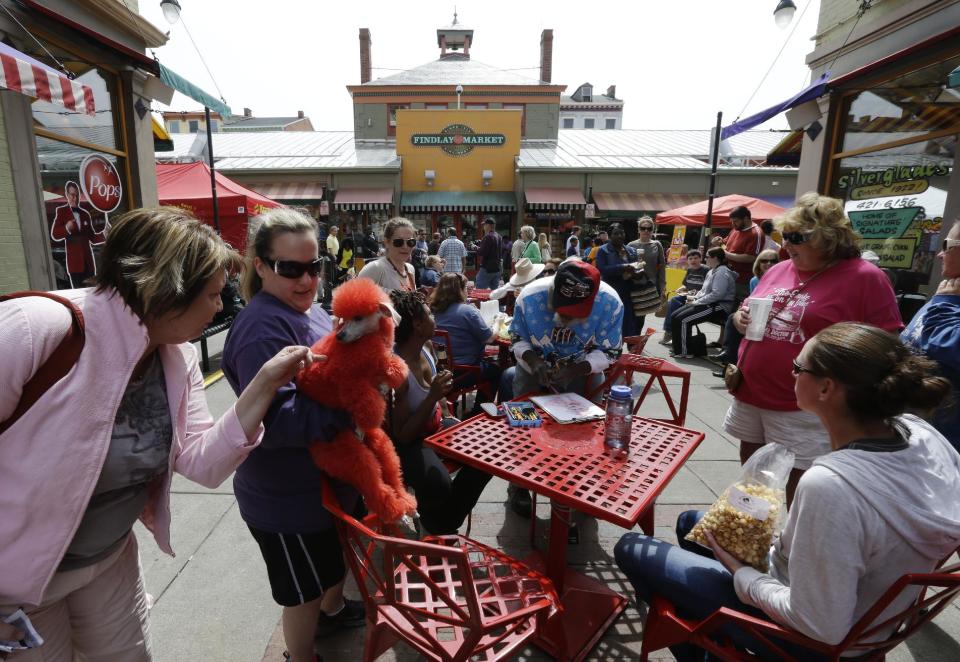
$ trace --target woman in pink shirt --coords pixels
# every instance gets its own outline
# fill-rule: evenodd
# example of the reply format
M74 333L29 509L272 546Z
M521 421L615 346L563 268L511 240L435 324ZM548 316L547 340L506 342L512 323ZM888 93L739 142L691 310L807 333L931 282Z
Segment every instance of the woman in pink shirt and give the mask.
M114 223L105 243L97 287L59 292L82 311L85 343L73 368L18 417L14 417L26 385L54 353L72 325L68 307L46 298L30 296L0 303L0 422L12 422L0 437L0 641L24 638L23 628L2 622L21 607L44 642L12 654L17 661L87 659L138 662L151 659L146 599L133 527L138 518L154 536L159 547L170 556L170 489L173 472L212 489L224 481L261 441L261 421L277 392L311 357L307 347L286 347L265 363L232 407L216 422L208 411L196 350L191 343L222 307L220 294L228 271L238 266L239 258L209 227L174 208L132 210Z
M770 298L773 302L761 341L744 340L740 345L737 366L742 374L742 380L724 420L724 431L740 439L741 463L745 461L765 443L776 442L794 452L796 458L787 489L788 502L792 497L797 481L813 460L831 450L827 433L815 415L799 410L790 373L791 362L798 356L806 341L828 326L843 321L864 322L896 333L903 327L891 283L880 269L860 258L859 239L845 214L842 201L810 192L801 196L796 205L775 221L784 238L783 247L790 259L772 266L734 317L734 325L744 334L751 318L748 311L749 299Z

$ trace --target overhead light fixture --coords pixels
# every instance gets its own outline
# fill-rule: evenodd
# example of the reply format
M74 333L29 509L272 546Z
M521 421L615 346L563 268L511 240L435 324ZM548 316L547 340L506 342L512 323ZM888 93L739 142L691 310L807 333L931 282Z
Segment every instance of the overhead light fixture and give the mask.
M429 187L433 186L436 175L435 171L429 169L424 171L424 176L426 181L426 185Z
M484 169L486 170L482 170L482 176L483 186L488 187L490 184L493 177L493 171L488 169Z
M786 28L792 21L797 9L796 4L791 0L780 0L774 12L775 25L782 29Z
M181 6L177 0L161 0L160 4L165 20L171 25L176 24L180 19Z

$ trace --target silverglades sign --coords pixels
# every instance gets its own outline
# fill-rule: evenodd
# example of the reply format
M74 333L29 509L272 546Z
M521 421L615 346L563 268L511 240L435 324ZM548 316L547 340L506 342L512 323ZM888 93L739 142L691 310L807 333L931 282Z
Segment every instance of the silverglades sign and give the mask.
M439 147L448 154L455 156L461 156L470 153L474 147L499 147L505 145L506 139L504 134L476 133L469 126L462 124L452 124L444 128L439 134L413 134L411 138L412 145L420 147Z

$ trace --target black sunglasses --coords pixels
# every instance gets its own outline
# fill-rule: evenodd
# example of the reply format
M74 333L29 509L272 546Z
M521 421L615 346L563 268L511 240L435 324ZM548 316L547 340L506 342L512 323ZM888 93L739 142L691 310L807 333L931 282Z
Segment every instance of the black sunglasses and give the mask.
M269 266L276 274L284 278L293 279L299 278L306 272L312 277L318 277L322 268L322 259L318 258L309 262L301 262L289 260L274 260L267 258L263 258L263 262Z
M396 238L392 240L392 245L397 248L401 247L405 244L411 248L415 247L417 243L417 240L412 238L405 240L400 238Z
M649 226L641 226L640 228L639 226L639 231L652 231L653 229L653 227Z
M778 260L774 258L772 259L762 259L758 261L761 264L771 264L776 263L779 261Z
M795 245L801 245L807 241L812 233L812 231L803 232L797 231L792 232L783 232L782 235L783 240Z
M804 367L799 364L795 358L792 362L792 372L795 377L800 375L802 373L807 373L813 375L817 375L814 371Z

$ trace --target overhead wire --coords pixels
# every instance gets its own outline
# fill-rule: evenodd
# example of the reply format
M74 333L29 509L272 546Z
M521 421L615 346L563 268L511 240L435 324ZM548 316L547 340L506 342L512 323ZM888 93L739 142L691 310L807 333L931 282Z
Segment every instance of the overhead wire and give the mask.
M47 55L69 79L73 80L76 77L74 73L67 69L64 64L49 51L44 44L40 42L38 38L30 32L10 9L5 6L4 4L0 3L0 7L26 34L30 36L33 40Z
M187 25L182 16L181 16L180 20L192 44L216 89L220 99L225 104L227 103L221 90L217 82L191 34Z

